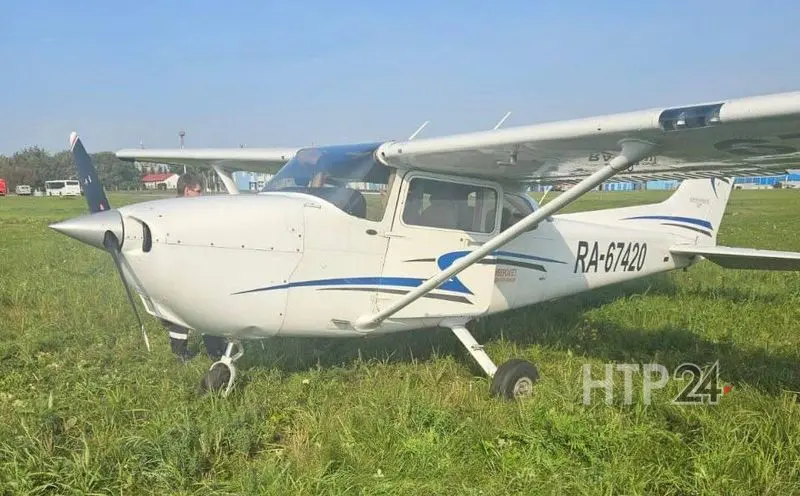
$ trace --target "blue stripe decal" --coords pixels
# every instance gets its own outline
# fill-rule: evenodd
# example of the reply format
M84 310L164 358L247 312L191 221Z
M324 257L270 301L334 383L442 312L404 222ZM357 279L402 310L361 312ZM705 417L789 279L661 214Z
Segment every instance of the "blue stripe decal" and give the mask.
M697 227L687 226L679 224L673 223L661 223L661 225L671 226L672 227L676 227L700 233L710 237L713 237L711 232Z
M420 278L392 277L353 277L349 278L341 278L301 281L237 292L232 294L239 294L292 288L297 287L322 286L356 286L365 285L388 286L415 287L421 285L424 280ZM452 279L441 284L438 289L469 294L473 294L459 282Z
M403 277L378 277L356 277L327 279L300 281L242 291L232 294L238 294L285 289L296 287L327 286L384 286L407 287L417 287L427 279ZM457 277L453 277L440 285L437 289L465 294L474 294ZM436 262L440 270L446 269L456 260L471 253L470 251L455 251L440 256ZM491 255L565 264L565 262L537 256L503 251L495 251Z
M468 251L455 251L457 252L452 252L441 255L436 262L440 270L445 270L457 259L465 256L471 252ZM473 294L457 277L453 277L444 283L451 286L450 291L463 292L469 294Z
M566 262L556 260L548 258L525 254L505 251L495 251L490 254L494 256L518 258L539 261L566 264ZM438 267L443 270L449 267L455 260L467 255L472 251L457 251L447 253L439 257L437 261Z
M648 219L665 220L678 221L688 223L704 227L713 230L712 224L708 221L700 219L694 218L674 216L639 216L635 217L630 217L622 220Z
M566 264L566 262L556 260L548 258L537 256L518 253L503 251L494 251L492 254L496 256L514 257L517 258L548 262L563 264Z

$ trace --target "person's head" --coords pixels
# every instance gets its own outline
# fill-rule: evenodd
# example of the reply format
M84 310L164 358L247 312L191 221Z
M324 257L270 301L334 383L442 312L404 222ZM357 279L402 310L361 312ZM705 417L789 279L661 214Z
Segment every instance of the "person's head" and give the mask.
M183 196L190 197L202 195L202 182L200 177L190 172L187 172L179 177L177 184L177 196L181 197Z

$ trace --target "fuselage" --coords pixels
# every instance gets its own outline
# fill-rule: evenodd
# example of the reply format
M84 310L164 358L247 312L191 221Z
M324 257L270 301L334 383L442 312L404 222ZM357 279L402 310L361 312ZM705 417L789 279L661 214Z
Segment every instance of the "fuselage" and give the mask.
M382 218L375 220L353 216L325 199L298 192L158 200L119 208L125 226L122 250L144 291L147 311L156 316L205 333L248 339L276 336L315 336L346 337L366 335L351 326L358 317L381 309L501 230L500 212L494 229L481 233L414 225L401 215L405 205L396 192L388 194ZM445 319L470 319L672 269L687 264L671 258L668 247L675 242L675 235L651 230L555 216L517 238L480 263L470 267L369 332L382 333L437 325Z

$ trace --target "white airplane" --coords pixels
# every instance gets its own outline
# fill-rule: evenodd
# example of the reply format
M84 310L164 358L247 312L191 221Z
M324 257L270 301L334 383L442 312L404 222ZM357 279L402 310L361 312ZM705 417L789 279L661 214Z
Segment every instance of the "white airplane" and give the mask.
M241 341L285 336L350 338L440 326L451 329L491 380L491 394L511 399L528 395L540 375L533 364L516 358L497 366L465 327L476 318L658 273L685 268L704 258L728 268L790 270L800 269L800 253L717 246L716 239L735 177L783 173L800 162L800 92L796 92L649 110L434 138L296 149L122 149L116 155L121 158L213 168L227 188L228 195L157 200L111 209L82 143L74 132L70 143L92 214L51 225L55 230L112 254L135 311L129 285L133 287L149 314L199 332L227 337L227 353L209 368L201 384L227 396L235 380L234 362L244 353ZM559 215L559 211L605 181L684 180L667 200L654 204ZM258 195L240 195L231 175L234 170L278 172ZM573 185L541 207L526 193L531 182ZM366 182L386 185L386 194L372 205L351 185Z

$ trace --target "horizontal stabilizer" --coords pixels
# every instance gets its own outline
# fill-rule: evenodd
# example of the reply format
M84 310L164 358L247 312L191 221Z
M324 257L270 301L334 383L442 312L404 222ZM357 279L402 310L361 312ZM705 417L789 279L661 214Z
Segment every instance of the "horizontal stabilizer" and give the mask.
M692 256L699 255L725 268L740 269L769 270L792 271L800 270L800 253L746 248L714 246L677 245L670 248L670 252L674 255Z

